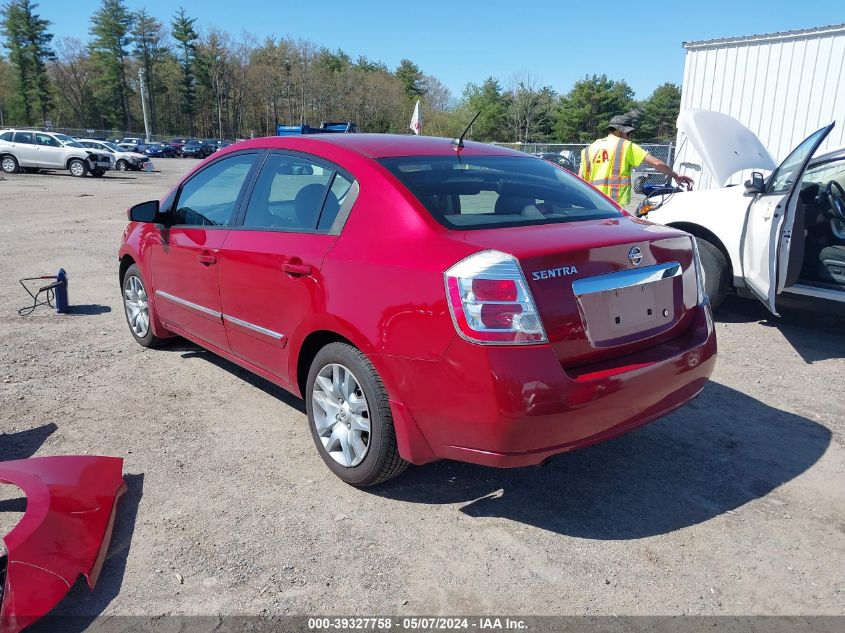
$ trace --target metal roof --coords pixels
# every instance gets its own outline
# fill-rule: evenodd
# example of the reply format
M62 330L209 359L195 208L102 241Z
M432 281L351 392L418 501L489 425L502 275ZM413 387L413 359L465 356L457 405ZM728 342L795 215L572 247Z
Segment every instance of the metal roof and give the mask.
M697 41L683 42L683 47L688 50L742 44L757 44L784 41L792 39L801 39L811 37L822 37L838 35L845 35L845 24L838 24L819 27L763 34L739 36Z

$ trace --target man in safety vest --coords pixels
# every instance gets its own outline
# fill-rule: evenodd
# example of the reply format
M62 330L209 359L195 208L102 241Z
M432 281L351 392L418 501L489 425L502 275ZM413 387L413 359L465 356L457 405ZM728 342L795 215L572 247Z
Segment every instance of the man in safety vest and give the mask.
M619 203L623 206L630 203L632 189L631 176L632 170L644 162L658 171L676 180L679 185L685 185L690 189L694 183L692 179L677 173L668 165L650 154L640 146L628 140L630 134L634 129L635 112L614 116L610 122L608 136L597 140L581 152L579 176Z

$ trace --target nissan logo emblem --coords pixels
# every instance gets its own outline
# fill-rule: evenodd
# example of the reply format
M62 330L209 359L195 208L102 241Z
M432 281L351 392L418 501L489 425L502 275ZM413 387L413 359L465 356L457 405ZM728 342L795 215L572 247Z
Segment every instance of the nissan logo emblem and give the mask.
M633 247L629 250L628 255L629 260L634 266L638 266L641 262L643 258L643 253L639 247Z

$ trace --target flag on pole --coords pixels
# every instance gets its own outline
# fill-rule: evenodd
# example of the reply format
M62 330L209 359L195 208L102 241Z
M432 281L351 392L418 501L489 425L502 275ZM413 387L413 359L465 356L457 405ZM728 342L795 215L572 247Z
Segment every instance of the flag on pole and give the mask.
M420 100L417 100L409 127L414 133L414 134L418 135L421 133L422 121L420 111Z

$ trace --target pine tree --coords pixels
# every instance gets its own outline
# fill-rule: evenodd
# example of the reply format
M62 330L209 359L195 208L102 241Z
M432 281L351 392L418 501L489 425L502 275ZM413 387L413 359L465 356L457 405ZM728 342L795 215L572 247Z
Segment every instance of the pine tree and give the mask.
M49 22L34 12L38 5L30 0L12 0L2 7L2 34L5 39L4 43L9 52L10 62L16 67L17 93L27 125L32 125L35 113L33 109L35 104L42 120L48 119L51 106L50 82L46 68L47 62L55 57L49 45L54 35L48 32Z
M196 112L196 47L198 36L194 28L196 19L187 17L184 8L180 8L175 15L171 25L171 35L178 43L178 51L177 56L182 73L181 98L182 113L186 116L190 135L194 135L194 116Z
M124 122L126 131L131 131L132 125L129 102L130 92L127 77L127 69L128 47L132 40L130 30L133 24L133 16L126 6L124 0L103 0L100 9L92 16L90 33L93 39L90 45L92 61L98 72L99 95L106 106L105 114L115 122L119 117Z
M605 75L593 75L576 82L571 91L560 99L556 119L556 132L559 140L566 143L581 142L591 142L606 133L610 119L615 115L629 111L634 106L633 91L624 80L616 81L611 80Z
M675 83L663 83L641 104L642 116L638 139L644 142L666 142L674 140L676 133L676 121L680 110L681 98L681 90Z
M415 99L424 95L424 91L422 87L423 74L417 65L407 59L402 59L399 66L395 72L396 77L399 78L403 85L405 93L410 99Z
M460 109L468 123L478 113L478 117L474 122L470 131L470 138L481 141L500 141L506 139L507 116L509 104L508 96L504 93L498 80L491 76L486 79L481 86L474 84L468 84L465 89Z
M142 9L135 14L132 35L134 46L133 53L144 72L146 78L147 94L150 113L151 132L157 130L157 111L156 99L161 90L161 80L159 76L159 68L167 55L168 51L165 41L164 27L159 20L147 13L146 9Z

